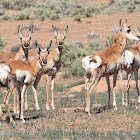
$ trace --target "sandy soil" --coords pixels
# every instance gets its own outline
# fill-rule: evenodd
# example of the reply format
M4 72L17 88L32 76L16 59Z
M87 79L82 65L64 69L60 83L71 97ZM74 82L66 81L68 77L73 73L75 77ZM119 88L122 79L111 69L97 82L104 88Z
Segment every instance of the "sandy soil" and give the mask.
M66 25L69 25L69 32L68 32L66 41L74 42L75 41L79 41L84 42L86 46L89 42L93 41L98 40L104 44L106 40L106 37L111 35L113 34L112 29L113 27L117 27L118 25L119 20L121 19L125 20L126 18L128 21L128 25L132 26L132 29L136 29L140 24L139 25L140 12L136 12L136 13L123 14L121 13L109 15L94 15L93 17L87 18L83 18L81 19L82 23L77 23L79 22L74 21L74 18L65 18L61 20L57 21L52 21L47 19L43 22L39 20L34 20L34 25L39 26L41 30L35 30L34 34L32 36L32 44L37 39L39 43L43 45L49 44L50 40L54 39L53 40L53 44L55 41L53 34L51 31L52 24L53 25L60 28L61 29L65 29ZM25 21L0 22L0 33L4 38L7 43L6 48L5 46L5 51L10 51L11 47L16 45L20 43L19 37L17 33L17 26L21 24L21 27L28 26L32 22L29 20L23 20ZM89 33L94 31L99 34L99 38L94 39L90 39L87 37ZM23 34L27 35L27 32L23 32Z
M101 80L95 89L95 92L106 92L108 90L107 87L106 81L104 80L105 79ZM70 88L72 89L69 90L73 92L74 91L78 91L79 92L83 89L85 85L83 84L81 85ZM122 90L121 89L121 84L118 82L120 81L117 82L116 91ZM133 80L130 82L131 88L135 87L135 81ZM123 80L124 87L126 90L127 81L128 80ZM110 84L111 82L111 88L113 88L113 82L111 79ZM140 86L140 81L139 84Z

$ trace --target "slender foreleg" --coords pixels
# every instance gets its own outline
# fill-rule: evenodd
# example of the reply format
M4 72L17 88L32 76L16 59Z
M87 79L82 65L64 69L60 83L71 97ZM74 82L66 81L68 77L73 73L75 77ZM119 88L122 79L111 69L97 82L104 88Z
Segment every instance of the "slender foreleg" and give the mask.
M125 105L124 98L124 91L122 79L123 79L122 70L121 70L119 74L121 87L122 93L122 105Z
M52 99L51 104L53 111L55 109L54 100L54 83L56 74L52 76L51 81L51 89Z
M95 77L95 78L94 82L93 80L90 86L88 91L87 92L86 102L86 106L85 110L88 114L89 116L90 114L90 95L91 93L95 88L99 82L101 78L101 74L99 73L97 73Z
M113 104L114 110L117 110L116 99L116 83L118 71L115 71L113 75Z
M16 101L17 89L15 87L13 91L14 101L14 113L17 113L17 105Z
M111 92L110 81L109 76L106 76L106 80L108 88L108 98L109 96L108 101L108 106L110 106L110 90Z
M127 88L126 95L126 104L124 105L128 106L129 102L129 94L130 84L132 72L130 73L128 73Z
M38 104L37 91L37 86L40 80L41 76L42 75L37 75L36 79L32 87L32 89L34 94L35 106L36 110L40 110L39 104Z
M47 94L46 92L47 96L46 99L47 97L46 102L46 110L49 110L49 89L50 91L49 82L49 78L48 74L45 74L46 82L46 90Z
M134 72L136 84L136 87L138 95L138 103L140 103L140 97L138 84L138 69L135 69Z
M25 93L27 89L27 85L25 84L24 84L22 89L21 96L21 107L20 118L24 124L24 122L25 122L23 114L23 110L24 98Z

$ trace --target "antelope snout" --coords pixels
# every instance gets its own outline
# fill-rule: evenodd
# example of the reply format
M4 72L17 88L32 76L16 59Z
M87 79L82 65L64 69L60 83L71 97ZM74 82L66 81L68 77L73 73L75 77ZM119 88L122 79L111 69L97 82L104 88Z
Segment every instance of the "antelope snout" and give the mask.
M63 42L59 42L59 44L61 47L64 43Z
M28 48L29 46L29 44L27 42L25 45L24 43L24 48Z
M43 60L42 63L43 65L47 65L47 60Z

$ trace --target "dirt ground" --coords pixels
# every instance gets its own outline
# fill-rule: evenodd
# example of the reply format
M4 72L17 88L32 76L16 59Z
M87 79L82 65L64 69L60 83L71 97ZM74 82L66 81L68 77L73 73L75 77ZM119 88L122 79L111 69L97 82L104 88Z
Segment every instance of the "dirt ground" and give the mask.
M81 19L82 23L77 23L79 22L74 21L74 18L64 18L58 21L52 21L48 19L44 21L36 20L33 21L36 26L40 27L40 30L35 30L33 35L32 36L32 44L35 40L39 40L37 41L44 46L44 45L49 44L50 40L53 40L53 44L55 41L53 34L51 31L52 24L53 25L60 28L61 29L65 29L67 24L68 26L69 24L69 30L67 36L66 41L74 42L75 41L80 41L86 44L87 46L88 42L98 40L104 44L106 40L106 37L111 35L113 34L112 29L113 27L117 27L120 19L126 20L127 19L128 20L128 24L133 28L131 29L136 29L140 24L138 19L140 18L140 12L135 12L137 13L126 13L122 14L122 13L107 15L93 15L93 17L87 18L83 18ZM8 22L10 21L4 22L0 22L0 33L4 38L7 43L6 48L5 46L5 51L10 51L11 47L16 45L20 43L20 41L19 37L17 33L17 26L21 24L21 27L28 26L31 22L31 20L26 21L26 20L22 21L14 21ZM99 38L94 39L90 39L87 37L89 33L94 31L99 34ZM23 32L23 34L27 35L27 32Z
M54 44L55 40L52 32L51 31L51 26L53 25L60 28L61 29L65 29L66 25L69 25L69 29L66 40L67 41L71 42L75 41L79 41L84 42L86 46L89 42L97 40L101 41L104 44L106 40L106 37L111 35L113 34L112 29L113 27L117 27L120 19L126 20L127 18L128 22L128 25L132 26L132 29L136 29L140 25L139 21L140 17L140 12L137 12L133 13L120 13L108 15L93 15L93 17L87 18L83 18L81 19L81 23L74 21L74 18L64 18L58 21L53 21L46 19L45 21L35 20L33 21L36 26L40 27L40 30L35 30L33 35L32 36L32 44L37 39L40 44L44 45L48 44L52 39ZM117 129L119 129L125 131L131 131L135 129L135 126L139 131L140 129L139 121L140 119L140 115L136 115L135 114L134 119L125 114L116 115L112 113L112 114L106 112L103 114L97 114L92 115L92 119L94 120L95 124L96 130L100 132L103 131L113 131ZM26 20L22 21L0 22L0 33L4 38L7 43L6 48L5 46L4 51L10 51L12 46L14 46L20 43L20 41L19 37L17 33L17 26L21 24L22 27L27 26L32 22L29 20L27 21ZM107 91L107 88L105 80L101 80L95 91L98 92L102 92ZM85 119L87 114L85 115L84 113L83 117L76 118L74 123L75 129L78 124L80 127L80 123L86 123L90 119ZM68 79L62 79L61 74L59 76L59 73L56 79L56 83L57 83L61 80L65 80L67 84L68 83L79 79L74 78ZM88 33L92 32L93 31L99 34L99 38L94 39L90 39L87 37ZM77 91L81 91L84 86L85 85L81 85L76 87L71 88L70 92ZM120 83L118 82L117 86L117 90L120 89ZM48 124L49 123L46 119L43 119L44 123ZM132 129L128 129L128 124L131 124ZM131 82L134 87L135 83L133 80L132 82ZM45 85L43 79L43 82L39 85ZM126 81L124 81L124 85L126 85ZM111 119L112 117L111 122L110 121L110 117ZM66 118L65 119L67 122Z

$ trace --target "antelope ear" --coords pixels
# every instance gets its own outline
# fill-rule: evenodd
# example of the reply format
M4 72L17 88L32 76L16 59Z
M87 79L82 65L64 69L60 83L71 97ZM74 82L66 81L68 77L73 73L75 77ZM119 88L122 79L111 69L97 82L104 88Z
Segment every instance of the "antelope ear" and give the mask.
M50 44L47 48L48 53L49 51L52 46L52 41L51 39Z
M123 26L127 27L127 18L125 22L123 25Z
M64 36L66 36L66 34L68 31L68 24L64 32Z
M41 50L40 47L38 45L37 40L35 42L35 46L38 52L39 55Z
M20 25L18 25L17 28L17 32L19 35L20 39L24 38L23 37L22 33L21 32Z
M32 35L32 34L34 31L34 29L33 24L29 29L30 32L28 36L29 36L30 40Z
M122 26L122 19L119 20L119 25Z
M55 29L54 25L52 25L52 30L56 39L57 36L56 27Z

